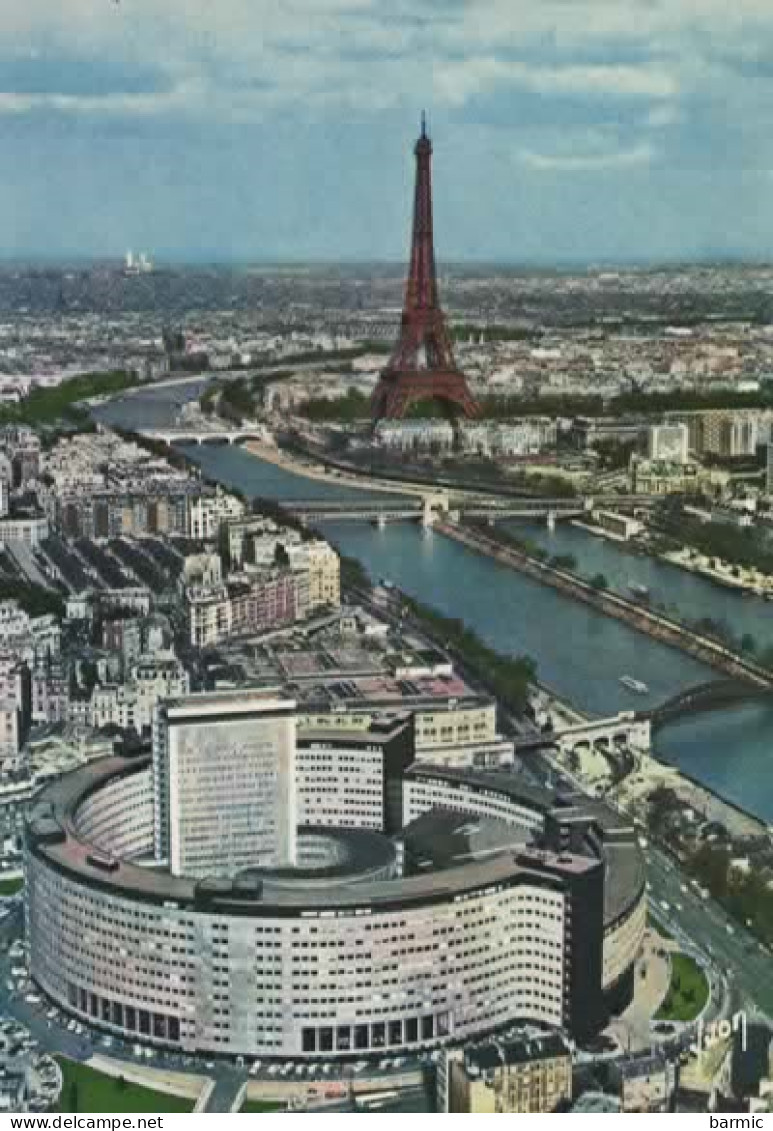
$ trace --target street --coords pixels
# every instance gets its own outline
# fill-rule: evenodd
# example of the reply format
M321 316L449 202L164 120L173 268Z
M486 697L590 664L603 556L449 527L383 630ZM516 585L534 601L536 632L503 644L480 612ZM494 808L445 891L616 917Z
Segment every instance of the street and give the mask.
M714 900L702 898L675 863L660 849L651 846L645 851L651 903L667 927L675 927L711 958L714 965L729 978L735 1007L773 1017L773 958L746 929L730 918ZM668 910L663 908L663 903L668 904Z

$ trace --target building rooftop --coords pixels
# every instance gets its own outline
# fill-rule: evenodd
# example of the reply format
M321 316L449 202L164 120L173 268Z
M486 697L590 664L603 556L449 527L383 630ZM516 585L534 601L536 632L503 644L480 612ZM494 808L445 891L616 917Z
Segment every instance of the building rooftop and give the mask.
M518 852L527 840L523 830L504 821L488 817L482 818L448 810L435 809L425 813L406 826L400 834L405 850L406 871L418 874L428 870L442 870L508 850Z
M436 779L463 787L490 793L499 793L520 800L533 807L546 813L562 802L553 792L528 781L518 774L502 770L480 771L449 767L417 762L406 772L408 777L418 779Z
M361 745L364 737L376 744L387 742L412 724L412 716L408 711L391 715L380 715L370 720L367 727L355 730L334 727L304 728L298 735L297 741L299 745L307 746L311 744L317 744L329 747L335 745Z
M189 715L198 717L204 715L209 716L224 712L239 715L262 709L295 711L295 702L284 697L281 689L274 687L259 687L255 686L214 692L199 692L164 700L164 711L168 718L184 717Z
M570 1049L563 1037L558 1033L548 1033L543 1035L536 1035L514 1040L493 1040L484 1044L471 1046L465 1050L465 1066L473 1073L485 1074L507 1066L524 1064L562 1057L571 1057Z
M623 1080L634 1080L642 1078L646 1078L658 1073L662 1073L668 1069L669 1062L665 1054L661 1052L654 1052L649 1055L634 1057L630 1059L623 1059L618 1061L615 1066Z
M192 878L171 876L165 869L140 866L131 860L111 858L81 837L76 816L81 803L90 794L122 776L150 772L150 758L110 757L87 765L44 788L28 816L27 831L29 850L41 854L65 874L74 874L91 885L126 896L138 895L157 904L169 901L194 906L213 905L235 915L307 915L328 910L359 910L374 906L399 909L413 905L425 905L495 885L514 886L526 882L561 891L562 875L597 866L596 857L560 856L548 852L520 851L504 833L497 848L495 831L479 833L481 850L454 861L454 837L466 834L450 832L448 866L400 878L366 880L352 884L352 876L331 877L329 882L312 889L301 874L296 884L285 874L262 873L260 885L246 885L238 880L218 882L215 889ZM491 851L482 849L488 836Z
M416 763L406 771L406 777L455 783L462 789L472 788L488 794L499 793L510 797L560 821L588 825L590 832L588 848L605 861L604 905L605 925L610 926L627 911L634 899L638 898L645 884L645 867L633 826L629 819L601 801L576 794L569 797L558 796L549 790L524 781L522 777L506 771L475 772L470 770Z

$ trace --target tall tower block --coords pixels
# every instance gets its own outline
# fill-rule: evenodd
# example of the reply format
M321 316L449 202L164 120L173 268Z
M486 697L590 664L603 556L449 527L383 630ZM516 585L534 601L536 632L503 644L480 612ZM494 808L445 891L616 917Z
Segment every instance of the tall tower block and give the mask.
M478 409L463 374L456 366L451 339L440 304L436 272L433 229L431 169L432 145L426 131L426 121L422 115L421 134L415 146L416 176L410 266L398 341L372 395L372 415L374 420L402 418L412 402L435 399L445 405L451 415L476 416Z

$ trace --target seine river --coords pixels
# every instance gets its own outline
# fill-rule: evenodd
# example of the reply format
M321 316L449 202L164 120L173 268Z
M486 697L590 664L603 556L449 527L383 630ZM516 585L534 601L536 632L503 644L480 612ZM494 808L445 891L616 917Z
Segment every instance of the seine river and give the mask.
M441 536L404 522L380 530L366 523L339 521L324 524L324 533L345 553L360 559L374 578L386 577L417 598L467 622L491 645L513 654L527 653L536 660L540 679L581 708L599 715L661 702L680 689L716 677L708 667L607 617ZM773 708L757 704L686 719L663 730L656 738L657 752L715 790L773 824ZM567 524L550 533L545 528L517 523L517 529L556 553L573 553L583 574L605 573L612 587L624 593L631 583L647 586L653 599L692 619L708 616L726 622L738 634L751 633L761 648L773 639L773 604L736 594L661 562L628 553L625 549ZM254 495L278 499L367 498L367 492L305 479L256 459L240 448L213 446L184 448L209 476ZM96 412L102 420L134 426L160 422L162 390L122 399ZM644 682L650 690L644 695L628 692L619 679L626 674Z

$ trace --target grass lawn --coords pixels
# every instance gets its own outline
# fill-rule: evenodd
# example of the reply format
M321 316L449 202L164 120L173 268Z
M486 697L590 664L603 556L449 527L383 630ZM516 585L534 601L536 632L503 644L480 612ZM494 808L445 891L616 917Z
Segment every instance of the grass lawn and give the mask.
M694 959L684 953L675 953L671 955L672 969L671 983L666 997L656 1015L656 1020L679 1021L692 1021L699 1015L707 1003L709 995L709 985L706 975Z
M62 1070L64 1079L63 1088L57 1111L64 1113L187 1113L193 1111L194 1099L171 1095L103 1074L85 1065L59 1057L58 1062Z
M24 887L24 879L22 875L14 878L0 879L0 896L8 896L17 894Z
M245 1100L238 1112L245 1114L285 1111L286 1105L283 1103L268 1101L263 1101Z

